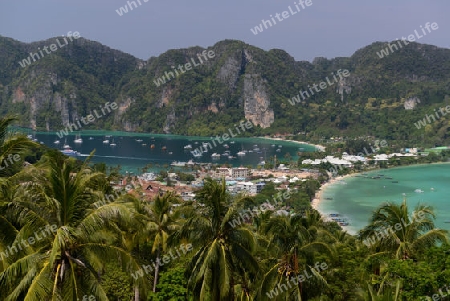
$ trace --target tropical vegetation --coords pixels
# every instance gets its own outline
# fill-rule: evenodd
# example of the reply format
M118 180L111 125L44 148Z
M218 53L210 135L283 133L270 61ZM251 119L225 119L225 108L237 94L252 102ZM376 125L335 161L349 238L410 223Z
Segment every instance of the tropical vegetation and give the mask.
M418 205L413 211L406 199L402 204L386 203L379 207L371 217L368 226L355 235L349 235L336 222L328 221L310 206L310 197L318 187L316 180L307 180L282 206L288 210L268 209L256 215L248 215L238 224L230 222L242 216L243 210L254 207L278 192L271 184L255 197L228 194L224 182L207 179L197 193L195 201L183 201L171 193L160 194L150 201L142 200L139 186L133 192L119 194L112 200L104 202L106 195L112 193L111 180L115 177L100 166L92 164L89 156L83 163L64 156L59 151L46 151L34 164L23 164L0 177L0 300L68 300L88 300L91 295L97 300L308 300L314 301L419 300L437 293L449 283L450 252L447 232L436 228L433 221L435 212L429 205ZM7 130L12 120L7 119L0 128L0 157L4 158L8 145L15 144L14 152L23 156L36 145ZM399 223L404 226L369 246L363 242L377 231ZM188 243L193 245L193 252L182 252L176 247ZM137 277L136 271L151 266L156 268ZM317 264L326 264L326 268L317 269ZM292 277L302 279L294 284Z

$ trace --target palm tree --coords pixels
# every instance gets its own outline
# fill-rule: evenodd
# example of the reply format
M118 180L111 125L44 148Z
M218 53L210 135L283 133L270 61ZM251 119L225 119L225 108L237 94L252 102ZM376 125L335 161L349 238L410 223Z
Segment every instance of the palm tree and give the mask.
M322 275L313 270L310 265L314 264L312 261L314 251L321 251L331 256L333 253L330 247L325 243L317 240L317 226L307 225L311 223L315 224L314 213L309 213L305 216L297 214L289 216L276 216L271 218L266 225L264 231L269 237L270 241L267 250L274 250L272 259L267 260L268 270L265 274L259 293L259 299L263 300L267 299L266 294L270 289L279 285L283 285L288 279L302 275L304 270L313 275L313 280L316 286L325 286L326 282ZM286 300L290 300L288 296L295 296L296 300L301 300L305 293L301 282L284 293Z
M105 194L96 187L105 181L105 174L95 173L88 168L89 158L84 162L79 170L74 169L73 159L64 158L61 154L52 153L51 155L45 155L37 165L25 168L15 179L21 179L17 184L17 197L11 200L2 195L2 211L11 228L16 228L14 241L12 245L16 247L4 260L0 272L0 290L5 300L81 300L84 295L92 295L101 300L108 300L100 281L100 274L107 261L119 262L131 269L137 269L137 265L121 245L119 226L133 223L133 216L126 203L112 202L97 208L94 203Z
M200 248L194 256L187 269L188 273L188 288L193 291L195 300L234 300L236 286L240 286L244 296L249 297L250 293L249 288L251 279L257 278L258 264L252 254L256 244L254 234L246 227L241 225L233 227L231 221L240 218L238 211L245 203L250 201L247 197L233 201L231 197L227 192L224 180L220 183L207 178L203 187L197 194L198 207L194 207L197 214L192 214L186 217L186 221L181 231L181 236L189 239L195 244L199 244Z
M137 241L144 239L147 241L151 238L153 239L152 248L152 253L156 253L156 261L158 262L161 257L161 252L166 252L169 244L170 235L179 229L179 215L177 211L174 211L172 205L180 202L179 198L173 192L168 192L161 196L159 195L155 197L151 205L143 202L138 203L136 207L138 213L137 218L143 225L138 228ZM156 292L156 287L158 283L159 271L159 265L157 264L155 268L153 292Z
M441 242L448 242L447 231L435 228L433 220L435 216L433 209L430 206L418 205L410 217L406 199L404 199L401 205L390 203L386 203L380 206L372 215L369 225L359 232L360 239L365 241L376 254L386 254L392 256L397 259L404 259L415 258L425 250Z
M22 134L14 133L10 132L8 128L17 118L11 117L5 117L0 119L0 176L11 176L15 171L19 170L17 162L17 156L22 157L24 153L28 150L39 146L40 145L30 140ZM21 162L24 160L18 160Z
M372 280L378 291L382 291L389 284L385 281L392 276L388 273L382 273L382 267L388 258L394 258L398 260L417 259L423 254L425 250L436 245L438 243L448 242L447 231L435 228L433 220L435 216L432 208L428 206L418 205L410 217L406 199L404 199L401 205L390 203L385 203L373 212L369 225L359 232L359 237L369 249L373 253L366 259L373 271Z

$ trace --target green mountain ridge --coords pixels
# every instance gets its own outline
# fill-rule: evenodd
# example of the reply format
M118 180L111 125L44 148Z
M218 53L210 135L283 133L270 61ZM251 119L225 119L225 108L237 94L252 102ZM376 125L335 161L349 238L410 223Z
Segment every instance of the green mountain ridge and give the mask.
M312 62L297 61L282 49L263 50L240 41L232 40L221 41L206 49L200 47L172 50L144 61L96 42L81 38L23 68L18 63L44 46L52 44L56 38L28 44L0 36L0 114L18 114L20 125L40 130L56 131L97 109L105 103L115 101L120 106L117 110L82 129L102 129L209 136L224 133L240 120L249 119L257 126L244 134L253 136L281 133L306 133L299 138L313 141L334 136L358 137L372 136L396 142L400 145L449 145L449 120L444 116L418 129L414 124L435 112L433 110L450 105L450 50L430 45L411 43L380 58L377 53L389 45L384 42L377 42L356 51L351 57L317 58ZM310 86L332 79L339 69L349 70L350 75L292 106L289 101ZM199 60L197 56L205 50L213 51L215 56L183 73L157 86L158 79L176 68Z

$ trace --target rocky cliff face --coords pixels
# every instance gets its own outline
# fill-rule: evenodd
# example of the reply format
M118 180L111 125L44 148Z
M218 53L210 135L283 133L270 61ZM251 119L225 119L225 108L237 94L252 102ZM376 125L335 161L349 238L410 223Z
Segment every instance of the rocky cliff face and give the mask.
M380 61L375 54L385 44L377 43L357 51L352 57L334 59L318 58L311 62L297 62L285 51L278 49L265 51L238 41L227 40L219 42L207 49L196 47L169 51L146 61L140 60L92 41L80 39L24 68L19 66L18 61L28 56L30 52L49 43L48 41L26 44L0 37L0 45L9 50L0 56L0 97L0 114L18 114L22 126L40 130L56 131L114 100L120 106L117 110L83 129L105 129L198 135L210 135L221 134L229 127L243 119L251 120L257 126L253 135L281 132L307 132L326 127L344 131L352 127L361 135L359 125L352 121L384 120L386 115L377 107L394 108L402 107L415 114L419 98L424 105L428 102L438 103L448 92L448 73L450 58L450 51L413 43L408 47ZM301 105L292 105L287 101L314 83L318 83L340 69L348 69L352 75L311 96ZM191 62L191 68L156 86L155 81L166 73ZM214 57L200 62L197 56L206 51L214 51ZM397 112L389 112L389 116L396 116ZM407 55L402 56L402 51L409 51ZM371 109L369 115L364 109ZM381 116L370 116L375 113Z
M270 126L274 121L274 111L270 107L270 100L268 95L266 91L264 80L261 79L260 75L256 74L251 75L247 73L244 80L244 111L246 120L251 120L253 124L258 125L264 128L270 127Z

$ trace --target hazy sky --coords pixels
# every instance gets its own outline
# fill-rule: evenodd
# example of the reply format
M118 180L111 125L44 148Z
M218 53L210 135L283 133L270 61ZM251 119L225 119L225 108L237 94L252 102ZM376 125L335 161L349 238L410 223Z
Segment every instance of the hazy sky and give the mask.
M276 48L285 50L298 60L311 60L315 57L322 56L327 57L350 56L358 49L376 41L394 40L414 33L428 22L436 22L440 28L417 40L418 42L450 48L450 0L380 0L376 1L360 0L311 0L313 5L303 8L299 5L300 13L294 6L300 0L237 0L217 1L199 0L183 1L161 0L139 0L141 5L135 0L137 6L121 16L115 11L128 3L124 0L0 0L0 34L24 42L36 41L63 35L70 31L79 31L82 37L97 41L110 47L126 52L143 59L158 55L169 49L196 46L210 46L223 39L237 39L266 50ZM296 14L289 17L256 35L249 30L260 24L262 19L268 20L271 16L288 10L289 5Z

